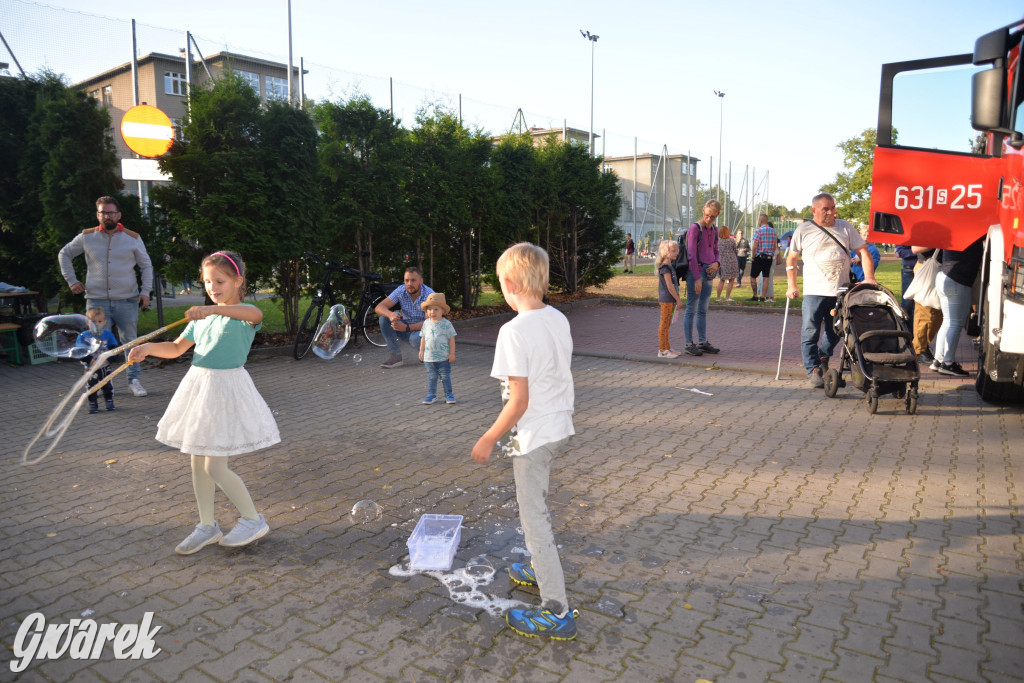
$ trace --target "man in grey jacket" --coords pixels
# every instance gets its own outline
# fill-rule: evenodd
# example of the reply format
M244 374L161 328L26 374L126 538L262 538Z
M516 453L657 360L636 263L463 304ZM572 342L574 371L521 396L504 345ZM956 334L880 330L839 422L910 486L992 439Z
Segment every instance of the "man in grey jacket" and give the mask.
M140 235L125 228L120 222L121 215L118 200L109 196L102 196L96 202L99 225L83 231L61 249L58 256L62 275L75 295L85 292L87 308L96 306L105 310L108 329L112 322L117 327L121 344L136 339L139 308L148 306L153 282L152 264ZM135 396L146 396L147 392L140 383L140 368L134 363L126 372L129 387ZM72 259L84 253L87 267L86 281L84 285L77 279ZM141 272L142 285L140 290L135 270L136 265Z

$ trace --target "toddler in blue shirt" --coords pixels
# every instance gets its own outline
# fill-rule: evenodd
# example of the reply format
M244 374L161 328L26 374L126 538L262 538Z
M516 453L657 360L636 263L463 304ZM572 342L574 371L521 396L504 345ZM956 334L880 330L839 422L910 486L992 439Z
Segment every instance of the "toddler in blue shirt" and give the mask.
M438 377L440 377L445 393L446 404L456 403L451 381L451 364L455 359L455 340L456 332L452 324L444 317L450 310L442 293L432 292L421 305L426 315L421 331L419 358L424 364L427 371L428 385L427 395L423 401L424 404L431 404L439 400L436 393Z
M105 329L106 319L104 309L100 307L91 307L86 312L86 316L89 320L89 330L80 333L76 339L76 346L80 346L94 349L97 354L118 346L117 341L110 330ZM92 368L92 374L87 385L91 389L108 376L108 363L104 362L102 366L97 368ZM112 382L107 382L101 389L104 396L107 411L114 411ZM90 393L88 397L90 414L98 413L98 398L96 393ZM93 362L93 354L79 359L88 370Z

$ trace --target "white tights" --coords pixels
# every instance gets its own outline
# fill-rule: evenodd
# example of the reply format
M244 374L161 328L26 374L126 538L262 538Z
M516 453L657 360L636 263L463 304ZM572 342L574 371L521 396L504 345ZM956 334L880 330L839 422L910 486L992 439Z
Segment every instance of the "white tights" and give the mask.
M243 517L254 520L259 517L251 497L244 483L238 475L228 468L228 457L192 455L191 461L193 484L199 511L200 523L206 525L214 525L214 496L217 485L221 488Z

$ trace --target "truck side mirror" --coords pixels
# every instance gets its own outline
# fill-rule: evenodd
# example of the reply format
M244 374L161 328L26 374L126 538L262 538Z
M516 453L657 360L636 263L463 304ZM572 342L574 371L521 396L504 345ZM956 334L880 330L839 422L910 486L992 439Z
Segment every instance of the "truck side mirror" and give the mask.
M981 131L998 131L1008 133L1003 127L1003 106L1005 101L1006 71L1004 66L998 66L974 74L972 80L972 103L971 122L973 129Z

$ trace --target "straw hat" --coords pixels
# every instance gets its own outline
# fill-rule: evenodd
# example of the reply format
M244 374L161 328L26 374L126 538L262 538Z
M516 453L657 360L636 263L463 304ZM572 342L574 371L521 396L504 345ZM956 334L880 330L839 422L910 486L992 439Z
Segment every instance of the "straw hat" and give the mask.
M447 304L443 293L434 292L428 295L427 299L421 304L421 309L425 311L428 307L438 307L442 309L444 314L446 315L450 312L450 308Z

